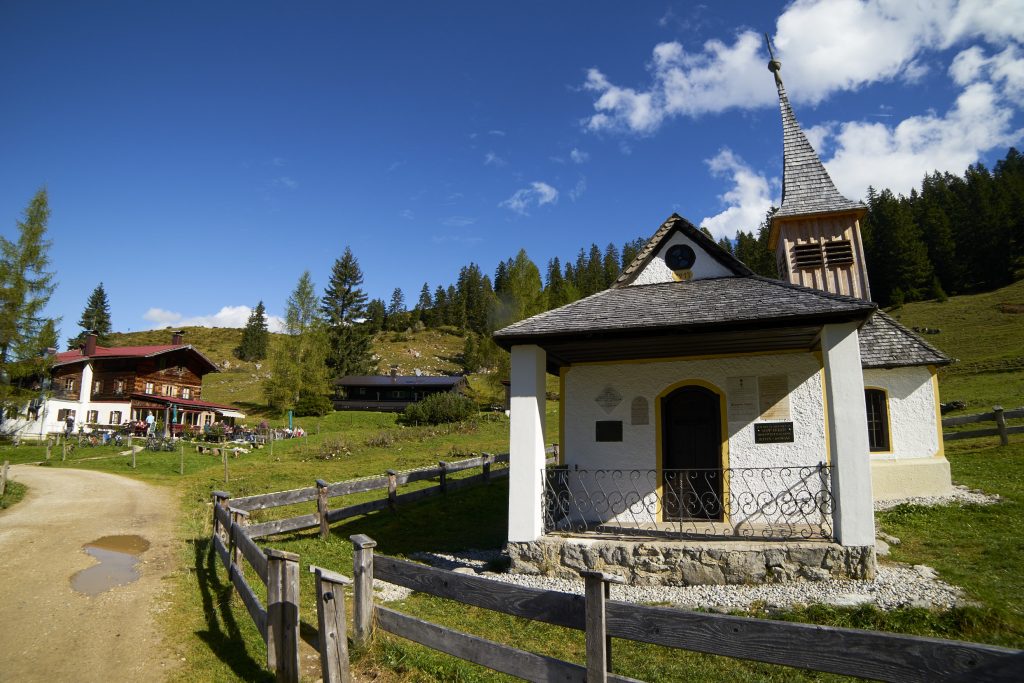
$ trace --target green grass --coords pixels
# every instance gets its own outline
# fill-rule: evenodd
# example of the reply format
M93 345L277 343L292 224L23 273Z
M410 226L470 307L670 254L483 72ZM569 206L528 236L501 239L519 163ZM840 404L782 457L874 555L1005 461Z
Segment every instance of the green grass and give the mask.
M1024 280L1004 288L983 294L953 297L944 303L924 302L910 304L889 313L907 327L940 329L940 334L922 336L930 343L960 361L939 371L942 401L963 400L967 405L964 413L975 413L990 410L992 405L1001 404L1006 408L1017 407L1023 403L1024 391Z
M22 500L27 492L28 488L23 484L10 480L6 482L5 490L2 496L0 496L0 509L4 509L8 508Z

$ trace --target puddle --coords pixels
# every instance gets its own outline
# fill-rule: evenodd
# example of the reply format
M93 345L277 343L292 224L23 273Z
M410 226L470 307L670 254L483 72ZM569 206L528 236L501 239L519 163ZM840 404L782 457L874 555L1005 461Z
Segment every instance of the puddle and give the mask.
M70 578L71 587L78 592L91 596L95 596L114 587L128 584L138 579L141 573L137 570L140 555L150 547L150 543L145 538L135 535L117 535L103 537L82 546L85 552L97 559L99 563L76 573Z

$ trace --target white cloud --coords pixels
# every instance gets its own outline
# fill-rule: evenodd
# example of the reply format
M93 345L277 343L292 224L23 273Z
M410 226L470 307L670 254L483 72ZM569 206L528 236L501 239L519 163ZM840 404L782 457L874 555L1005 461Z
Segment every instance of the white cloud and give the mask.
M558 195L558 190L544 182L535 181L527 188L519 189L510 197L500 203L499 207L506 208L522 215L529 215L527 210L531 207L557 203Z
M580 150L576 148L573 148L570 153L569 158L570 156L571 161L577 164L582 164L587 162L590 157L589 153Z
M170 326L185 327L193 326L206 327L218 327L241 328L245 326L253 309L244 305L237 306L224 306L216 314L186 317L181 313L155 307L149 309L142 315L143 319L150 323L150 329L158 329ZM284 321L280 316L267 315L269 330L273 332L284 332Z
M399 212L399 216L408 220L414 220L415 216L414 212L410 209L404 209Z
M498 129L493 129L488 131L488 134L494 136L502 137L506 136L506 132L502 130Z
M586 192L587 186L586 178L581 176L576 184L568 193L571 201L575 202Z
M487 166L504 167L507 162L502 158L492 151L488 151L484 158L484 165Z
M728 148L722 148L716 156L705 161L714 177L727 177L732 181L732 188L719 197L726 207L721 213L703 219L700 225L709 229L716 239L723 237L733 238L738 230L751 231L756 229L773 203L770 182L761 174L756 172L746 164Z
M774 39L778 58L784 63L783 78L800 85L789 94L797 102L818 103L836 91L857 89L870 83L899 79L910 83L922 77L928 68L921 55L979 35L992 44L1024 39L1024 5L1017 0L938 0L928 3L887 0L796 0L778 17ZM655 45L648 68L651 78L648 86L637 89L613 84L598 68L589 68L583 88L596 94L595 112L583 121L589 130L616 130L650 135L668 118L718 112L732 108L750 109L776 104L776 91L767 72L763 37L751 30L742 30L729 43L719 40L706 41L699 50L688 51L677 41Z
M463 216L451 216L442 220L443 225L451 227L463 227L471 225L477 222L475 218Z
M299 185L298 181L286 176L282 176L273 180L272 184L279 187L284 187L292 190L296 189Z
M961 173L985 151L1018 143L1024 135L1024 131L1011 129L1012 110L1002 102L992 84L979 82L967 86L950 110L942 116L932 113L910 117L891 127L877 122L848 122L840 126L834 140L836 151L826 165L839 190L849 198L862 198L869 185L905 194L919 186L924 174L935 170Z

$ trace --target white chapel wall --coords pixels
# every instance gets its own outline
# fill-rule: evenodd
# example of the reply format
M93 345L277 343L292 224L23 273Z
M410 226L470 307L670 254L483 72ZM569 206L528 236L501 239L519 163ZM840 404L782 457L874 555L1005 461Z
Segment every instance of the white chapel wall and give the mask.
M683 244L690 246L694 251L697 257L691 270L693 279L702 279L716 277L734 276L734 274L720 263L709 255L695 242L680 232L675 232L662 246L658 252L637 276L631 285L655 284L675 281L672 270L665 263L665 253L672 245Z
M871 454L873 460L924 458L935 456L939 450L936 399L933 387L931 371L925 366L885 369L864 369L864 383L866 387L886 389L890 419L892 452Z

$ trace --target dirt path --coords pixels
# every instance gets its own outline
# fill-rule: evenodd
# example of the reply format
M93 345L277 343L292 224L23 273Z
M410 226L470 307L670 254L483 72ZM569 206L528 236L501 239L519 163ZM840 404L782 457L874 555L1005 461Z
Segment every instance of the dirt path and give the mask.
M161 681L172 664L160 648L159 621L167 578L175 563L174 535L177 503L170 491L123 477L91 471L19 465L11 468L11 478L30 487L24 500L0 514L0 681ZM132 534L144 537L152 544L139 560L140 579L90 598L71 589L69 579L73 574L96 563L81 547L106 535Z

